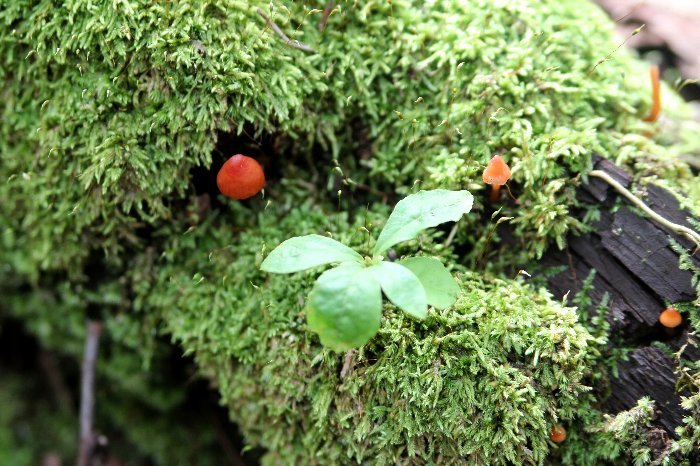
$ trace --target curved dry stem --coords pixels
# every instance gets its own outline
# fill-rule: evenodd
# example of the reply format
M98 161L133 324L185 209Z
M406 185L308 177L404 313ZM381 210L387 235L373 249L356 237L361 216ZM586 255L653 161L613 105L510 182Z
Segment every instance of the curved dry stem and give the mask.
M657 213L648 206L640 199L605 172L600 170L592 170L589 175L602 179L615 189L633 204L642 210L653 220L667 229L677 234L682 235L691 240L700 249L700 234L685 226L674 223L668 220Z
M259 7L256 12L265 20L268 25L286 44L290 46L301 50L307 52L316 53L315 49L304 43L297 40L292 39L287 36L272 19L265 15Z

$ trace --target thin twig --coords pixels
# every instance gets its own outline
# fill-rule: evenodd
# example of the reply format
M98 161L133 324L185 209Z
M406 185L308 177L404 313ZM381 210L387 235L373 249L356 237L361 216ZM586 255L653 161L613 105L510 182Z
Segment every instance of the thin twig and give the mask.
M605 181L614 188L633 204L645 212L650 218L669 230L677 234L682 235L689 239L698 247L700 247L700 234L685 226L674 223L661 216L650 208L640 199L605 172L600 170L592 170L589 174Z
M445 247L449 247L453 241L456 235L458 228L459 223L457 221L452 228L444 244Z
M354 349L351 349L346 352L343 366L340 373L340 378L343 379L349 375L352 370L352 364L354 356L358 351Z
M88 321L87 326L87 331L82 368L81 394L80 409L80 437L79 454L76 464L79 466L89 466L95 442L95 435L93 431L94 393L95 366L96 362L100 336L102 331L102 324L95 321Z
M325 28L328 20L335 6L335 2L333 1L329 1L326 5L323 12L321 19L319 22L318 29L321 33Z
M316 53L315 49L297 40L290 39L269 17L264 14L260 8L258 7L257 12L266 22L275 33L288 45L306 52Z

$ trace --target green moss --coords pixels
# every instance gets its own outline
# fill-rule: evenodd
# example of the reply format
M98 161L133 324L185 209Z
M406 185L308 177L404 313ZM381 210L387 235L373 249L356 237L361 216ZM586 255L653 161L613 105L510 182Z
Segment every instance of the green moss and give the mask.
M552 422L601 421L584 386L603 377L597 348L604 338L576 322L575 312L551 301L545 292L514 281L477 276L474 267L500 273L512 263L526 263L586 226L571 215L578 205L574 195L596 152L626 166L642 181L659 175L671 189L688 191L687 205L700 206L700 183L675 156L680 147L699 147L687 125L667 132L640 121L650 104L646 68L617 47L610 21L593 5L573 0L524 1L459 0L340 2L322 32L318 27L324 3L248 1L63 3L40 0L0 0L0 180L0 294L11 297L6 305L46 345L80 357L85 315L96 310L108 328L110 357L101 370L115 386L161 412L177 404L182 391L143 373L144 358L158 373L159 348L150 334L159 326L197 360L200 372L213 380L250 443L270 448L266 461L343 462L354 460L428 462L467 456L476 463L543 462L551 447L546 438ZM483 200L457 231L453 250L440 244L441 232L420 238L423 252L449 259L461 273L464 295L459 304L418 325L387 308L381 334L354 357L353 372L341 380L342 359L321 351L314 336L305 330L302 303L313 277L305 273L290 279L263 275L256 269L265 252L288 236L326 231L362 247L363 206L371 204L370 223L381 224L388 209L377 202L421 187L467 188L483 199L482 169L493 153L502 153L514 171L511 188L521 205L503 207L498 215L511 218L518 246L498 255L495 223L485 221ZM195 194L214 189L194 182L193 170L217 166L229 153L225 133L237 134L236 143L268 163L267 197L244 204L214 200L214 210L192 216ZM315 54L286 45L256 11L260 8L291 36L313 46ZM670 98L672 124L688 109ZM264 155L260 140L275 149ZM681 134L679 145L668 134Z
M337 158L350 178L400 191L417 179L427 184L482 189L478 174L493 152L505 152L513 170L516 192L530 208L513 211L514 221L529 251L540 255L550 239L562 242L564 233L577 225L569 216L577 174L587 171L593 151L634 165L638 159L655 160L664 152L641 135L650 126L638 123L648 104L644 69L619 50L612 59L598 64L615 47L609 22L595 8L572 1L506 2L442 0L427 3L406 1L341 4L322 32L316 27L321 14L300 6L257 2L199 3L197 7L126 2L98 7L87 4L56 7L52 2L10 2L0 15L7 32L0 42L3 107L0 142L3 160L2 205L4 262L34 278L41 269L64 269L77 276L92 250L113 256L146 246L136 232L144 224L157 227L183 213L172 203L190 189L189 170L195 166L210 166L218 131L282 134L293 139L288 154L305 154L309 143L320 144L330 175L330 158ZM282 28L315 47L318 53L308 54L284 44L255 11L265 9ZM356 152L372 155L369 159L355 157Z
M317 337L306 329L303 302L316 274L303 272L289 277L264 274L257 269L263 253L291 234L323 233L332 221L333 236L361 248L364 239L359 230L365 219L361 218L352 226L306 204L289 211L271 206L255 217L256 228L232 238L228 223L253 212L238 208L235 218L212 217L199 228L169 242L155 287L160 293L150 293L149 307L158 309L175 341L192 351L202 371L216 381L223 400L249 443L267 448L266 464L340 464L371 461L386 463L468 459L476 464L543 463L550 448L548 437L552 423L571 420L581 405L589 363L598 352L594 338L578 321L577 313L552 301L543 290L534 289L521 282L486 279L468 271L458 274L464 293L452 310L432 311L426 321L418 324L386 304L380 333L353 357L346 377L341 376L345 357L322 349ZM370 222L376 225L378 215L370 211Z
M568 439L574 444L564 452L563 463L574 465L594 465L603 463L608 464L631 465L639 466L651 464L651 460L657 460L648 444L648 437L654 415L654 402L647 398L642 398L634 408L619 413L614 416L606 415L599 415L586 420L590 423L584 428L587 435ZM577 443L583 441L583 450Z

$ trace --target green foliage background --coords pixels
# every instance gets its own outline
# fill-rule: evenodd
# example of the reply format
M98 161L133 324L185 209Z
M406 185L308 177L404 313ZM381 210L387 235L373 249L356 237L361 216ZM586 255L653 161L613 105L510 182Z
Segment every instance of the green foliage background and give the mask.
M89 314L106 322L108 355L100 364L100 382L116 389L104 421L118 430L136 432L120 403L145 403L176 427L184 391L160 376L169 360L165 336L194 358L199 372L213 382L249 444L267 449L264 463L358 462L371 459L420 464L466 458L481 464L628 461L623 451L597 441L590 425L604 421L586 387L604 375L601 352L606 340L537 288L502 276L508 264L529 262L586 226L571 215L578 206L574 196L596 152L629 168L640 182L655 177L672 189L682 186L688 206L700 206L700 189L687 166L676 161L677 151L698 148L697 137L681 121L689 112L665 90L666 112L671 118L660 133L640 121L649 108L647 68L617 48L610 22L597 8L579 1L471 0L341 2L320 32L323 2L209 1L148 2L123 0L101 2L1 0L0 5L0 284L2 315L20 319L41 344L76 359L82 351L84 319ZM408 321L387 306L380 335L356 356L352 374L341 380L342 357L322 350L316 338L305 330L302 302L312 277L269 277L256 270L264 254L288 236L329 232L361 247L366 214L377 232L393 200L420 187L466 188L482 198L481 171L493 153L502 153L514 171L512 187L522 207L505 207L499 215L511 218L520 248L503 253L481 202L461 225L452 248L443 246L442 233L421 237L420 251L452 261L465 293L454 309L432 313L425 325ZM236 144L265 162L269 180L265 196L242 204L216 197L209 175L227 156L232 133ZM140 453L161 464L187 463L174 435L158 443L134 434ZM4 412L0 448L29 458L38 452L16 448L12 413ZM283 43L257 12L258 7L293 38L315 48L310 54ZM549 426L558 419L570 422L570 441L556 449L547 439ZM204 192L213 196L208 210Z

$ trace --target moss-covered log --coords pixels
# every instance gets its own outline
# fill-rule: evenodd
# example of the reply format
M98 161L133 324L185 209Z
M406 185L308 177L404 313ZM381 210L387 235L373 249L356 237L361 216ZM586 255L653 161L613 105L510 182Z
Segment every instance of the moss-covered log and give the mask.
M177 428L169 439L147 435L173 423L186 390L167 377L174 352L192 356L200 374L214 385L249 446L265 449L263 463L384 462L420 464L467 460L475 464L629 463L631 445L643 452L653 407L648 399L608 420L599 408L620 342L608 339L604 309L591 320L581 310L592 297L582 292L574 310L552 298L543 283L510 273L512 263L534 266L548 248L563 248L572 234L587 232L602 213L576 196L599 154L627 169L635 183L653 178L698 214L700 183L678 154L700 147L688 110L665 86L665 120L655 125L642 121L650 106L646 67L618 47L610 22L595 6L574 0L462 0L338 2L324 13L326 2L207 0L193 2L0 0L0 284L2 321L19 320L46 347L73 361L80 358L87 316L105 323L105 356L98 365L98 382L124 396L101 397L105 421L162 465L190 457ZM440 257L460 279L463 295L451 309L433 310L422 324L406 318L386 304L381 333L352 357L327 351L306 328L304 302L313 275L271 277L257 269L265 254L287 237L309 233L329 234L365 252L395 201L419 188L469 189L477 199L473 210L450 234L440 229L396 250ZM236 151L259 159L268 177L264 196L239 203L217 195L216 170ZM519 202L486 203L481 171L496 152L513 168L508 192ZM691 420L667 453L668 460L689 461L700 431ZM690 361L679 379L692 396L682 404L687 413L697 413L696 371ZM15 445L17 416L5 415L4 445ZM548 440L553 424L564 423L570 435L561 446ZM127 406L153 407L131 430ZM512 226L513 243L502 242L497 224ZM697 305L682 309L696 328ZM212 431L200 430L206 444Z

